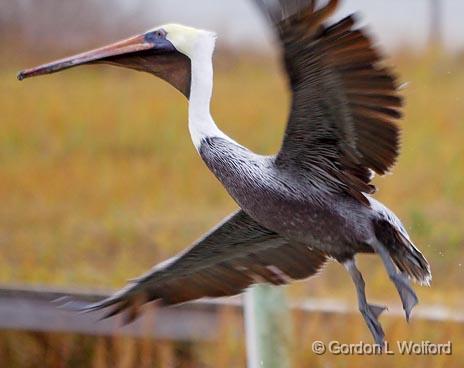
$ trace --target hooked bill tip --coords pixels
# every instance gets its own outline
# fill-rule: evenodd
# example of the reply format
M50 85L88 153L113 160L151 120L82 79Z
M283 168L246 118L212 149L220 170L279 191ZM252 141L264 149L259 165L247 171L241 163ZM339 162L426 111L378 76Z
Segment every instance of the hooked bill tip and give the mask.
M21 80L25 79L26 76L25 75L23 72L19 72L17 75L17 79L20 81L23 81Z

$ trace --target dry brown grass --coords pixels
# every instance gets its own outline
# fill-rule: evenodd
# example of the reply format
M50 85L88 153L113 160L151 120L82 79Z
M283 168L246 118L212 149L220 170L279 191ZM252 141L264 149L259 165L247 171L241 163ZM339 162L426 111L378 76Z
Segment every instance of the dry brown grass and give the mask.
M238 315L225 313L221 318L223 329L219 332L217 340L211 342L173 343L165 341L158 341L117 337L97 337L61 334L47 334L31 332L0 332L0 364L13 368L34 368L39 361L43 367L83 367L106 368L114 367L161 368L218 368L237 368L246 366L244 335L241 321ZM311 349L313 341L323 341L327 346L332 341L357 344L361 341L371 343L371 338L367 329L358 314L337 317L314 313L306 316L295 315L293 341L291 349L292 366L296 368L355 367L363 366L381 368L408 368L412 365L423 368L460 368L464 357L464 350L461 345L464 340L464 331L461 324L430 322L414 320L409 325L401 319L384 318L383 322L392 355L339 355L332 353L317 356ZM402 355L396 343L403 341L443 343L452 342L452 355Z
M118 287L159 261L182 249L235 207L223 189L203 165L190 142L187 129L186 103L183 98L164 84L146 75L102 67L70 71L65 74L18 83L14 77L18 66L9 64L1 70L0 101L1 121L0 154L0 284L17 283L109 288ZM464 148L462 141L464 134L464 68L459 61L432 53L421 55L398 55L395 60L403 79L409 82L402 154L393 176L377 179L380 189L378 196L403 219L413 238L431 262L434 273L433 287L419 289L422 302L444 302L461 308L464 253ZM271 153L277 150L283 133L287 98L283 81L276 66L258 58L241 59L231 56L219 60L213 109L218 124L237 140L261 153ZM338 266L332 265L321 277L290 287L289 292L294 297L335 295L354 299L354 292L346 275ZM362 261L372 298L399 302L379 262L370 256ZM389 323L386 330L394 330L392 338L408 336L421 339L425 336L456 338L456 344L463 341L462 331L456 326L395 327L395 323ZM307 349L320 332L312 321L308 326L308 336L298 341L301 366L323 366ZM327 337L342 336L347 322L335 321L323 334ZM351 366L352 360L339 361L331 357L325 366ZM355 339L366 336L364 327L358 327L351 336ZM374 360L380 367L389 366L387 359ZM424 367L441 365L424 361Z

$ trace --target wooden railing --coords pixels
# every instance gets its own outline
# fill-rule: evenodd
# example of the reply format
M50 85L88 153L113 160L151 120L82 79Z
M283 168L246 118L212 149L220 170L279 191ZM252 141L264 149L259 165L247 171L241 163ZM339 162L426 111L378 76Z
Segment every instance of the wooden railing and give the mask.
M206 300L169 308L158 308L148 305L142 318L124 327L120 318L98 321L102 314L97 313L81 314L60 309L53 301L64 296L69 296L74 299L92 301L105 297L105 293L51 290L47 288L9 288L0 288L0 366L34 366L39 360L44 367L75 367L86 366L98 368L116 367L158 367L162 368L183 367L245 367L245 349L242 304L240 298ZM366 339L370 338L355 303L348 303L337 300L321 299L310 299L292 306L293 325L299 327L294 330L294 341L298 348L292 358L293 366L298 367L321 358L310 351L311 336L320 338L321 329L333 331L333 337L347 336L344 326L360 325ZM415 309L413 318L415 327L426 325L433 329L438 321L444 329L451 327L449 334L459 339L461 329L460 324L464 323L464 313L436 305L432 306L420 306ZM386 315L389 319L390 331L395 330L395 326L404 326L404 312L399 308L390 308ZM404 331L395 337L410 336ZM306 331L312 331L309 336Z
M149 305L142 317L130 325L124 326L120 318L98 321L104 315L100 313L81 314L61 309L53 301L62 297L68 296L76 300L94 301L105 297L104 293L55 290L44 288L0 288L0 329L7 329L48 332L62 332L106 336L122 335L138 337L151 337L162 340L179 341L210 341L216 339L220 322L220 311L226 307L241 315L242 311L241 298L234 298L211 300L204 300L175 307L165 308L157 308ZM319 299L309 299L292 307L299 313L319 313L340 315L358 313L356 305L337 300ZM454 311L442 306L434 305L432 306L418 306L414 313L414 318L432 321L444 321L464 323L464 313L460 311ZM385 315L394 316L404 316L401 308L391 308Z

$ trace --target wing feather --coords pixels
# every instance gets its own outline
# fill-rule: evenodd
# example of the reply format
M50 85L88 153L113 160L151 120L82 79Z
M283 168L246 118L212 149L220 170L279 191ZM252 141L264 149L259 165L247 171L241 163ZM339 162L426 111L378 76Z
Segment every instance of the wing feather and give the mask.
M277 285L285 284L291 280L304 279L318 272L328 259L325 254L302 245L289 242L273 232L259 225L243 211L239 210L198 241L187 251L155 267L151 272L132 282L125 288L108 298L95 304L81 306L77 309L84 311L95 311L110 308L104 319L124 312L124 322L132 322L141 312L141 307L148 302L157 301L162 305L172 305L207 297L219 297L239 294L252 284L259 282L265 282Z
M337 8L339 1L329 0L324 7L321 1L296 0L292 1L280 1L278 6L271 6L264 0L254 0L260 3L260 7L270 18L276 29L283 48L284 62L292 94L291 111L282 147L276 158L276 164L282 167L308 171L313 180L336 190L344 190L364 203L369 203L361 193L372 193L375 189L370 183L373 176L371 170L381 175L387 173L395 163L400 147L400 131L396 122L402 117L403 100L398 91L397 77L382 64L382 57L365 30L359 27L355 16L351 15L332 25L324 24Z

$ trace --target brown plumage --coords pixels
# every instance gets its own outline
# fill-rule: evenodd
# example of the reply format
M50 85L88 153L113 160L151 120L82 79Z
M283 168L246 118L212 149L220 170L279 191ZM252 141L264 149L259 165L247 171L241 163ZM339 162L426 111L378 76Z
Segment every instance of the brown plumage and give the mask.
M94 311L108 308L107 317L123 313L128 323L139 315L144 304L155 301L163 305L173 305L201 298L236 295L255 282L266 282L278 285L309 277L318 272L329 258L335 259L346 267L356 287L359 308L376 342L383 343L384 334L378 318L384 308L369 304L366 297L364 281L354 261L357 253L376 253L382 260L389 276L400 295L407 318L418 301L408 279L427 284L431 278L430 268L425 258L413 244L399 219L388 209L369 195L376 190L371 182L374 171L383 176L394 164L399 152L399 129L396 122L401 116L402 99L398 92L396 77L382 63L381 57L364 29L358 27L356 17L350 16L332 25L327 25L327 19L337 8L339 1L330 0L321 8L315 0L277 0L277 6L271 7L266 0L255 0L271 20L283 49L283 59L292 96L291 110L281 150L274 156L259 155L236 143L217 128L210 114L213 75L212 60L215 36L211 33L177 25L168 25L99 49L21 72L18 78L51 73L79 65L98 62L113 64L151 73L165 79L189 98L189 126L193 141L202 159L241 208L184 252L157 266L150 272L107 299L92 305L67 304L82 311Z
M329 173L341 182L347 192L362 202L367 203L360 192L372 193L376 190L370 183L372 176L370 169L381 175L387 173L394 164L399 153L399 129L395 122L401 118L402 98L399 94L395 75L381 64L381 57L364 30L358 27L354 16L350 16L331 26L327 26L323 23L336 9L339 1L331 0L326 7L315 11L315 1L297 1L300 5L295 15L279 19L287 13L281 10L289 6L286 1L281 1L280 14L270 12L284 49L284 60L290 86L293 93L291 113L282 148L277 158L277 163L296 166L311 171L316 175Z
M254 283L261 282L268 282L275 285L282 285L294 280L304 279L318 273L327 260L327 256L320 251L296 244L259 225L243 211L239 210L194 244L191 248L179 255L162 263L145 276L133 281L122 291L106 300L84 307L88 311L111 307L105 318L111 317L126 310L126 323L136 318L141 311L140 307L147 302L158 300L161 305L173 305L205 297L218 297L238 294ZM72 303L67 306L81 307L77 303Z

